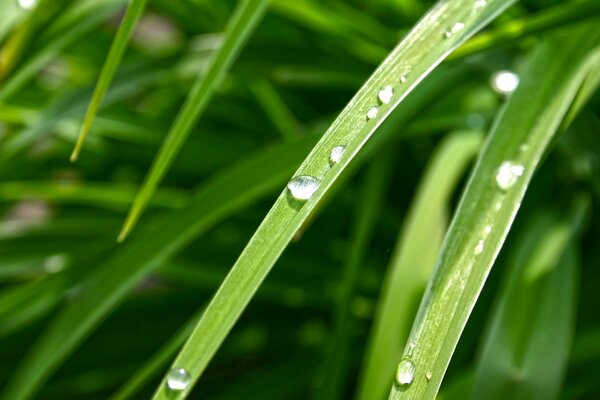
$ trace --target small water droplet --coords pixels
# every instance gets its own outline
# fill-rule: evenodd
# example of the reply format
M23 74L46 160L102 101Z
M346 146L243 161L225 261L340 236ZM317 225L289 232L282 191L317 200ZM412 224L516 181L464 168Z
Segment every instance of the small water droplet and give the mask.
M329 160L331 164L335 164L339 162L341 159L345 151L346 147L342 145L333 148L331 151Z
M34 8L36 6L37 0L18 0L18 3L21 8L25 10L30 10Z
M403 386L409 385L413 382L416 370L414 363L408 357L404 357L400 362L397 369L396 377L396 381L398 385Z
M374 118L377 116L379 109L378 107L371 107L367 112L367 119L369 119L369 120Z
M388 104L391 100L393 96L394 92L394 91L392 87L393 86L387 85L379 91L378 96L379 101L384 104Z
M510 71L498 71L492 75L491 80L491 85L493 90L500 94L506 95L510 94L515 91L519 84L519 79L518 75Z
M487 0L475 0L474 5L474 11L478 11L483 8L487 5Z
M529 149L529 145L525 143L519 146L519 151L523 153L528 151Z
M491 233L492 230L492 226L491 225L487 225L484 229L484 235L487 236Z
M402 74L400 77L400 81L401 83L405 83L407 80L407 74Z
M522 165L516 164L510 161L506 161L501 164L496 175L496 181L498 185L501 190L505 191L511 188L517 181L519 177L523 175L524 171L524 167Z
M479 240L474 250L474 254L478 255L482 253L484 249L484 242L483 240Z
M502 205L502 201L500 200L498 201L497 201L495 205L495 209L496 211L500 210L500 209Z
M170 371L167 377L166 384L169 389L175 391L182 391L186 389L189 385L191 381L191 377L188 371L182 368L174 368L170 370Z
M428 382L429 381L430 381L432 377L432 373L431 371L427 371L425 376Z
M320 180L312 176L301 176L303 175L294 177L288 184L287 187L292 197L298 200L306 200L310 199L317 190L320 184Z
M461 22L457 22L444 32L444 36L445 38L449 38L463 29L465 25Z

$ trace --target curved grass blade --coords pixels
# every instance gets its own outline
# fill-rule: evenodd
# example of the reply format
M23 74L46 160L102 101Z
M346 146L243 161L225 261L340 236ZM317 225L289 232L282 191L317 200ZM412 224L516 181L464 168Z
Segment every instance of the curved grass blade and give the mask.
M416 309L418 300L422 295L432 271L447 225L449 200L467 165L473 158L481 145L483 137L480 132L455 132L444 140L433 155L418 189L397 242L383 285L367 347L367 351L361 373L358 392L358 400L383 399L387 395L395 367L402 353Z
M173 364L173 368L183 368L189 371L191 377L189 386L175 394L168 391L165 378L154 395L154 399L182 398L186 397L266 276L287 245L329 188L381 123L418 83L454 49L509 5L512 1L494 1L476 9L464 7L463 1L446 0L438 2L397 47L367 81L332 125L296 172L296 176L313 176L319 183L317 189L306 203L295 201L286 190L281 194L239 258L209 305L194 332ZM339 145L346 146L343 155L337 163L330 165L330 152ZM391 86L392 96L388 98L390 91Z
M69 305L51 324L32 348L15 373L3 395L3 399L19 400L31 398L66 357L82 342L107 314L137 283L139 279L158 267L193 238L239 210L281 186L306 153L314 144L315 138L307 137L298 142L283 145L267 152L263 150L225 171L204 186L185 208L158 220L111 257L87 280L87 286L80 297ZM248 180L249 170L256 182Z
M118 238L121 243L127 236L139 218L149 200L152 196L196 122L212 97L215 89L237 57L244 45L266 11L269 0L241 0L227 25L222 47L214 54L208 64L207 71L196 82L192 88L185 103L176 118L148 173L142 186L136 197Z
M577 235L589 205L589 201L579 198L569 216L559 217L556 213L544 212L532 220L526 231L516 242L518 246L512 259L506 283L498 295L499 302L489 322L476 372L473 398L498 399L530 399L534 398L553 399L558 398L563 377L568 359L569 349L574 329L576 288L576 253L573 242Z
M82 126L73 151L71 155L71 161L76 161L95 116L100 106L117 68L120 63L132 34L147 4L147 0L131 0L124 15L106 60L103 66L91 100L85 115Z
M594 51L600 40L600 33L592 26L584 25L572 31L563 32L545 42L534 54L520 84L497 121L473 172L447 235L433 275L423 299L399 368L402 378L409 377L410 383L393 385L389 399L433 399L437 393L452 354L489 271L500 249L535 170L555 134L593 63ZM573 41L579 44L575 47L569 46ZM545 78L540 85L540 77Z

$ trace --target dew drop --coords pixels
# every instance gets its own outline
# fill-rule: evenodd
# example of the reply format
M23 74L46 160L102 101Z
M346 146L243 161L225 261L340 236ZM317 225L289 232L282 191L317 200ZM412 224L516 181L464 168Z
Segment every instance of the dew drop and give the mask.
M407 74L402 74L400 77L400 81L401 83L405 83L407 80Z
M491 81L491 85L494 91L500 94L505 95L510 94L515 91L519 84L519 79L518 75L510 71L498 71L492 75Z
M346 147L342 145L333 148L331 151L329 160L331 164L334 164L338 163L341 159L345 151Z
M529 145L525 143L519 146L519 151L523 153L528 151L529 149Z
M288 183L287 187L290 193L294 199L299 200L306 200L310 199L317 190L320 184L320 180L312 176L296 176Z
M510 161L504 161L501 165L496 175L496 181L498 186L501 190L505 191L511 188L517 181L519 177L523 175L524 171L524 167L522 165L516 164Z
M457 33L464 28L465 24L461 22L457 22L444 32L444 37L449 38L453 36L453 35Z
M430 381L432 377L432 373L431 371L427 371L425 376L428 382L429 381Z
M377 116L379 109L378 107L371 107L367 112L367 119L369 119L369 120L374 118Z
M487 0L475 0L474 5L474 11L478 11L483 8L487 5Z
M25 10L30 10L34 8L36 6L37 0L18 0L18 3L21 8Z
M406 386L411 384L414 379L416 368L413 362L407 357L404 357L400 362L397 369L396 377L396 381L398 385L402 386Z
M174 368L170 370L170 371L167 377L166 383L168 388L173 391L182 391L186 389L189 385L191 381L191 377L188 371L182 368Z
M487 236L491 233L492 230L492 226L491 225L487 225L484 229L484 235Z
M474 254L478 255L482 253L484 249L484 242L483 240L479 240L474 250Z
M378 96L379 101L384 104L388 104L391 100L393 96L394 92L394 91L392 87L393 86L387 85L379 91Z

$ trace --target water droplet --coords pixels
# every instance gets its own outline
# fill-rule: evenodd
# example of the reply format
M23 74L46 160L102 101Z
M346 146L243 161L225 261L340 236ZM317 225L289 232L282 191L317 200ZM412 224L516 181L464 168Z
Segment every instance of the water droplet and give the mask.
M186 389L189 385L191 381L191 377L188 371L182 368L174 368L169 371L166 382L167 386L170 390L177 391L182 391Z
M529 149L529 145L525 143L519 146L519 151L523 153L528 151Z
M407 74L402 74L400 77L400 81L401 83L405 83L407 80Z
M342 145L334 147L331 151L329 159L331 164L335 164L339 162L341 159L345 151L346 147Z
M463 29L465 25L461 22L457 22L444 32L444 37L449 38Z
M310 199L317 190L320 184L320 180L312 176L296 176L288 183L287 187L290 193L295 199L300 200L306 200Z
M483 240L479 240L474 250L474 253L477 255L481 254L483 252L484 248L484 242Z
M414 379L416 368L413 362L409 358L405 357L400 362L398 366L396 376L396 380L397 384L401 386L410 385Z
M498 200L500 201L497 201L495 205L495 209L496 211L500 210L500 209L502 205L502 200Z
M496 175L496 181L500 189L505 191L511 188L517 181L519 177L523 175L524 171L524 167L522 165L516 164L510 161L504 161L501 165Z
M428 382L429 381L430 381L432 377L432 373L431 371L427 371L425 376Z
M18 0L18 3L21 8L25 10L30 10L34 8L36 6L37 0Z
M378 107L371 107L367 112L367 119L369 119L369 120L374 118L377 116L379 109Z
M484 229L484 235L487 236L491 233L492 230L492 226L491 225L487 225Z
M510 71L498 71L492 75L491 81L491 85L493 90L500 94L506 95L510 94L515 91L519 84L519 77L514 73Z
M487 0L475 0L474 5L474 11L478 11L483 8L487 5Z
M391 100L393 96L394 92L392 86L388 85L379 91L378 96L379 101L384 104L388 104Z

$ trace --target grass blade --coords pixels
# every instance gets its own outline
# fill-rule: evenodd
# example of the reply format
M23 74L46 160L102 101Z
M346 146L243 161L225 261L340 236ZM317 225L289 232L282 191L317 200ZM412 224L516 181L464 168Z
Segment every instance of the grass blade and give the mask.
M505 286L498 294L499 303L488 324L488 332L484 340L475 378L473 397L491 399L528 399L535 398L552 399L558 397L568 358L571 337L574 329L576 257L572 242L580 229L589 204L585 201L578 201L569 216L561 218L554 213L544 212L534 219L519 240Z
M359 384L358 399L383 399L387 395L395 367L404 347L415 312L418 300L422 295L434 265L447 225L449 201L458 180L464 172L468 162L474 157L482 142L482 134L475 132L459 132L451 135L441 143L433 156L409 211L394 251L383 286L368 344Z
M213 56L204 75L199 78L191 90L186 101L172 126L151 167L141 188L136 197L118 238L122 242L127 236L139 218L150 198L163 178L194 125L201 115L211 98L215 89L237 57L244 45L266 11L269 0L241 0L226 28L224 41L222 46Z
M146 7L147 0L131 0L124 15L106 60L103 66L91 100L85 115L81 129L75 147L71 156L71 161L76 161L81 150L88 132L110 84L127 47L127 45L138 21Z
M537 166L560 125L591 65L592 51L600 39L597 29L585 25L575 30L553 37L543 44L533 56L518 88L497 121L475 168L446 238L434 273L423 299L405 351L405 357L400 364L401 378L408 376L410 384L392 386L390 399L431 399L435 397L452 354L489 271L503 243L526 190ZM508 184L506 184L506 168L510 168ZM546 79L543 85L538 84L541 75ZM573 40L580 44L576 47L569 46ZM510 160L511 164L502 164Z
M194 332L173 364L174 368L185 368L191 375L190 384L183 390L173 393L168 392L165 378L155 393L154 399L184 398L190 391L277 259L328 189L381 123L418 83L454 49L510 4L512 1L495 1L475 10L465 8L462 1L450 1L438 2L397 47L367 81L334 122L297 171L295 175L318 177L320 181L318 188L306 203L299 204L289 197L287 190L281 194L239 258L209 305ZM378 103L378 92L387 85L392 85L394 93L388 104L382 104L373 118L365 118ZM345 145L345 151L339 162L331 167L329 162L331 150L340 145Z

